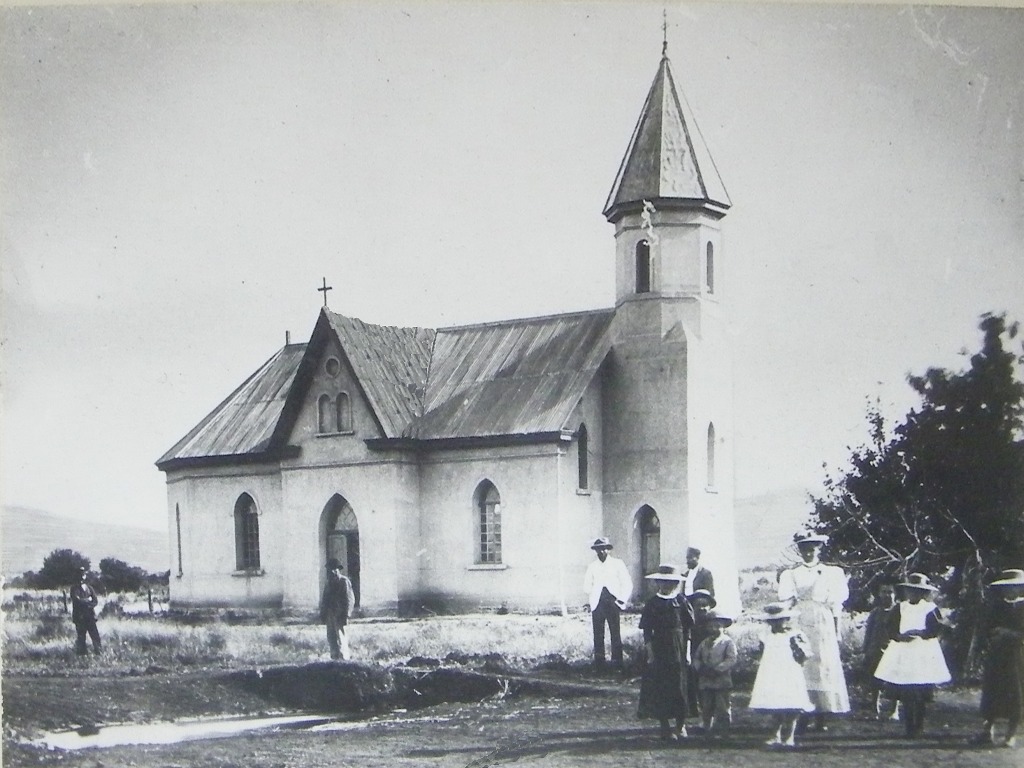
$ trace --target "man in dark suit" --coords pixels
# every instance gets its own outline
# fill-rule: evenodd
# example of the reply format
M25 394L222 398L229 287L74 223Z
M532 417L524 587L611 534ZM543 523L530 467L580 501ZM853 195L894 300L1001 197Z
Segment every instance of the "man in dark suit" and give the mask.
M690 597L697 590L706 590L713 598L714 594L714 580L711 571L699 565L701 550L695 547L688 547L685 558L688 569L683 582L683 596Z
M350 655L349 645L346 633L346 625L354 608L355 598L351 582L344 574L342 565L338 559L333 557L328 559L326 566L328 572L326 584L321 598L320 611L321 620L325 621L331 659L348 659Z
M77 635L76 650L77 655L85 655L87 651L86 638L87 634L91 639L94 652L99 655L101 648L101 641L97 626L95 611L98 603L98 597L96 592L88 583L88 572L86 568L79 568L79 583L72 586L70 592L72 604L72 620L75 626Z

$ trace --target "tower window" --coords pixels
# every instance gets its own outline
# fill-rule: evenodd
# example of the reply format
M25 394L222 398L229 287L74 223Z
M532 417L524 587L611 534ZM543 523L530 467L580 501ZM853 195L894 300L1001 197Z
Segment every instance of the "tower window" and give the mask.
M236 570L259 570L260 564L259 525L256 505L252 497L247 494L242 494L235 505L234 518L235 524Z
M581 424L577 434L578 462L578 489L586 489L589 487L589 462L588 433L585 425Z
M712 242L708 242L706 249L706 288L709 293L714 293L714 251Z
M709 423L707 434L707 488L715 488L715 445L716 441L715 434L715 428L713 423Z
M477 488L475 498L478 537L477 562L483 564L502 564L501 517L501 507L500 496L495 486L489 481L485 480Z
M636 273L636 293L648 293L651 289L651 263L650 246L647 240L642 240L637 243L635 251Z

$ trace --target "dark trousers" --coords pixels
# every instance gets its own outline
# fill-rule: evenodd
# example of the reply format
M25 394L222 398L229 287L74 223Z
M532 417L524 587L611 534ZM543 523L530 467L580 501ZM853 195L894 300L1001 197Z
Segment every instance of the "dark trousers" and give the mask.
M595 661L599 664L605 663L605 626L607 622L611 649L611 658L613 663L621 665L623 661L623 655L620 631L620 615L621 611L611 594L605 589L597 606L592 612L592 617Z
M83 655L87 654L86 634L91 638L93 648L95 653L99 653L101 648L101 642L100 637L95 619L86 619L75 622L75 626L77 635L76 646L76 654Z

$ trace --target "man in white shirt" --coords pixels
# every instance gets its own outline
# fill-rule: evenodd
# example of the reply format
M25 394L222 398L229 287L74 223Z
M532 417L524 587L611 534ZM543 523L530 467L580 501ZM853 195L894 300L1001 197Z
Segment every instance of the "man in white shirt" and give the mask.
M599 536L591 546L598 558L587 567L584 579L584 590L587 594L593 627L595 664L596 668L603 668L606 662L604 638L606 622L608 626L612 664L621 669L623 665L623 656L620 629L620 613L626 607L633 588L632 580L623 561L608 554L613 547L608 538Z
M685 557L687 566L687 570L684 575L683 590L684 596L689 597L699 590L706 590L713 598L714 594L714 582L712 572L699 564L702 550L692 546L687 548Z

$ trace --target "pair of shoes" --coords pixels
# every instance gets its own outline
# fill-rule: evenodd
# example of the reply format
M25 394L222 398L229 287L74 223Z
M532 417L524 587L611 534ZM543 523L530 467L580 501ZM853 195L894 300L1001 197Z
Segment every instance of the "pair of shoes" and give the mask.
M783 742L778 736L775 736L770 739L764 742L765 746L769 747L773 747L782 746Z
M781 743L781 746L788 749L795 749L797 746L793 739L789 739Z
M675 735L677 739L687 739L689 736L686 726L685 725L675 730Z
M1016 736L1008 736L1003 742L1002 746L1008 748L1014 748L1016 745Z

